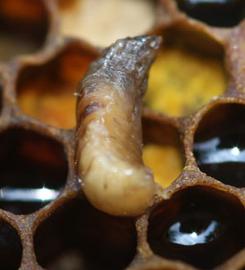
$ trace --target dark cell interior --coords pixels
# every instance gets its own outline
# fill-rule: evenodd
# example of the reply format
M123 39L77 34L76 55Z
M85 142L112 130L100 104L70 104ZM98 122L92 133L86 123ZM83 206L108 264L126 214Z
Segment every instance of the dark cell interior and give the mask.
M179 8L183 11L187 13L187 15L196 19L204 22L212 26L223 27L232 27L237 25L241 20L245 18L245 0L213 0L209 1L205 0L199 0L195 1L191 0L176 0Z
M178 192L169 200L165 201L154 210L149 221L148 239L151 249L157 254L165 258L183 261L201 269L212 269L225 261L245 247L245 233L244 229L245 223L245 210L241 203L235 198L229 195L224 192L212 190L211 188L197 187L192 187Z
M18 214L27 214L37 210L57 197L65 184L67 176L68 167L63 147L56 141L46 136L41 135L33 131L16 128L12 128L0 133L0 208Z
M195 158L200 169L208 175L213 177L225 184L232 185L238 187L245 187L245 105L233 104L224 104L222 105L217 105L204 116L197 128L194 139L194 145L193 149Z
M5 222L1 220L0 223L0 268L6 270L18 270L21 262L22 254L22 247L20 239L17 233L10 225Z
M1 42L0 51L0 60L4 61L9 60L16 56L35 52L42 47L45 42L48 31L49 25L48 11L46 9L42 1L36 0L10 0L6 1L0 1L0 44Z
M68 270L75 269L79 270L83 269L90 270L115 270L124 269L130 263L134 256L136 251L136 233L133 220L124 218L118 218L107 215L95 209L82 199L78 198L62 206L39 226L34 236L35 251L39 264L49 270Z

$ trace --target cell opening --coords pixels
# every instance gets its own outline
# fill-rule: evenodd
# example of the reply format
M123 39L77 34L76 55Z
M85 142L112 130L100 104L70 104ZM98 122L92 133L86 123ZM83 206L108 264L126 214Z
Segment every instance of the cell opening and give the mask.
M193 150L196 161L200 170L222 182L226 184L238 187L245 187L245 143L244 139L245 133L245 106L240 104L221 104L215 106L206 113L201 120L194 135L194 143Z
M108 46L119 38L123 38L127 36L134 36L143 34L152 28L155 23L156 11L156 6L155 1L141 0L100 0L99 2L87 0L79 1L81 0L59 0L59 6L61 21L61 30L64 35L73 36L85 39L95 45L100 46Z
M6 61L18 56L25 54L33 53L40 49L43 45L45 41L48 32L49 24L48 12L42 1L36 0L10 0L6 1L0 1L0 45L1 43L0 52L0 61Z
M147 91L144 100L144 104L155 111L163 113L170 116L179 117L189 115L208 103L211 98L218 96L224 93L227 87L228 78L224 62L224 52L222 47L216 43L203 33L198 33L187 28L172 27L165 31L163 35L164 42L155 61L152 66L150 72Z
M164 188L169 186L180 174L184 166L185 159L184 154L183 146L180 139L178 132L174 127L168 124L164 124L148 119L143 119L143 139L144 143L143 152L143 160L146 166L150 168L154 175L154 180Z
M214 0L210 1L202 0L193 1L189 0L176 0L177 4L180 10L184 12L189 16L195 19L199 20L212 26L221 27L232 27L238 25L241 20L245 18L245 4L244 0Z
M22 246L20 238L15 229L3 220L0 220L0 261L1 269L11 270L15 270L19 269L21 263L22 255Z
M39 209L54 200L60 193L66 182L68 167L66 157L62 145L56 141L48 137L29 130L18 128L11 128L0 133L0 208L15 214L29 214Z
M95 56L88 52L79 45L74 43L68 46L53 59L42 65L36 66L28 66L22 69L18 78L17 87L17 93L18 103L23 112L47 124L61 128L73 128L75 125L75 114L76 98L74 94L79 81L81 80L89 65L95 58Z
M202 187L191 187L180 191L173 195L171 199L164 202L155 208L149 219L148 239L151 249L157 254L165 258L173 260L180 260L201 269L212 269L221 264L227 260L245 247L245 234L244 230L245 220L245 213L244 208L237 198L222 191L215 190L209 187Z
M114 270L125 269L127 265L131 262L136 252L136 232L133 220L129 219L109 216L95 209L85 200L78 198L66 204L61 207L41 224L37 229L34 236L34 246L38 263L46 269L51 270L82 269L93 270L97 269L104 270Z

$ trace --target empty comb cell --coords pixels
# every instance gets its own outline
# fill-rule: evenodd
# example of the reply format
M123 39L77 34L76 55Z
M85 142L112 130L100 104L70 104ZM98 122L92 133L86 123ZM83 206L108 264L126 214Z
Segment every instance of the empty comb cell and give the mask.
M95 209L87 202L80 198L66 203L52 214L52 216L43 221L37 229L34 238L35 250L38 262L46 269L58 270L67 265L68 269L86 269L90 270L97 269L115 269L113 270L125 269L135 255L136 249L136 231L132 219L124 218L117 218L109 216Z

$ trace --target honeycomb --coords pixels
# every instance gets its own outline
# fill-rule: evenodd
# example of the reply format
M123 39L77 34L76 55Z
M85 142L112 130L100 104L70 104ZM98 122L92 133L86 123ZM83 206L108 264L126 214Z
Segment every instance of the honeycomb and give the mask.
M185 0L1 0L0 4L0 106L1 110L0 133L0 232L0 269L9 270L19 269L82 270L160 270L209 269L240 270L245 269L245 159L244 155L245 115L245 41L244 0L224 1L228 3L224 8L217 1L192 9ZM75 170L75 110L76 102L75 89L91 62L99 57L102 48L111 44L115 39L141 34L156 34L163 37L163 42L155 62L151 68L142 121L144 146L143 157L146 164L153 170L158 187L153 205L140 216L132 218L111 216L96 209L88 202L82 192Z

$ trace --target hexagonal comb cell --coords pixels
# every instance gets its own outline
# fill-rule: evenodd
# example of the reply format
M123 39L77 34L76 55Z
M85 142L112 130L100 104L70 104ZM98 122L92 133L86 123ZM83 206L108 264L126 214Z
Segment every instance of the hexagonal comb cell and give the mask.
M180 10L184 12L189 16L196 19L204 22L212 26L223 27L232 27L237 25L241 20L245 18L245 2L242 0L213 0L209 1L203 0L195 0L197 1L189 0L176 0L178 6Z
M179 134L175 127L170 124L155 120L151 119L143 118L143 137L144 141L143 154L143 158L145 165L151 169L154 175L154 180L164 188L170 185L180 174L183 168L184 164L184 160L183 147L181 143Z
M163 37L164 43L152 67L150 72L148 89L145 96L145 105L153 110L164 113L168 115L177 117L187 115L195 111L207 103L212 97L220 95L226 90L227 84L227 78L223 61L223 50L221 46L208 37L203 34L183 28L179 29L175 28L170 28L163 32Z
M20 128L10 128L0 133L0 158L1 162L0 169L0 208L18 214L26 214L34 212L55 199L59 194L65 184L67 175L68 167L64 151L62 145L56 141L46 136L37 133L33 131Z
M22 246L20 238L14 228L4 221L0 219L0 261L1 267L2 269L13 270L19 269L21 263L22 253Z
M91 42L96 45L107 46L116 40L120 38L142 34L151 29L155 23L155 1L141 0L102 0L98 1L94 0L59 0L59 6L61 22L61 30L64 35L73 36L83 38Z
M82 77L91 61L94 59L96 54L88 51L84 48L80 42L75 42L68 45L53 58L45 63L33 66L31 65L24 67L19 74L17 85L17 96L19 105L23 112L47 124L62 128L73 128L75 125L75 110L76 98L74 94L78 83Z
M49 26L48 12L43 2L38 0L4 0L0 2L0 41L1 45L0 50L0 60L6 61L16 56L24 54L32 53L36 51L43 46L44 42L45 42Z
M212 269L216 266L221 264L245 247L245 234L244 230L245 220L245 211L243 206L237 198L222 191L215 190L211 188L197 186L187 188L176 193L168 200L163 202L154 209L149 221L148 239L151 249L160 256L174 260L180 260L190 264L200 269Z
M133 220L129 219L112 217L102 213L91 206L85 200L77 198L65 204L57 210L37 228L34 237L35 251L39 264L47 269L57 270L60 269L86 269L90 270L101 269L111 270L124 269L130 263L134 256L136 251L136 233Z
M245 144L244 140L245 130L245 122L243 118L245 117L245 105L241 104L217 104L204 115L199 124L195 133L193 151L199 168L208 175L217 179L226 184L238 187L245 187Z

